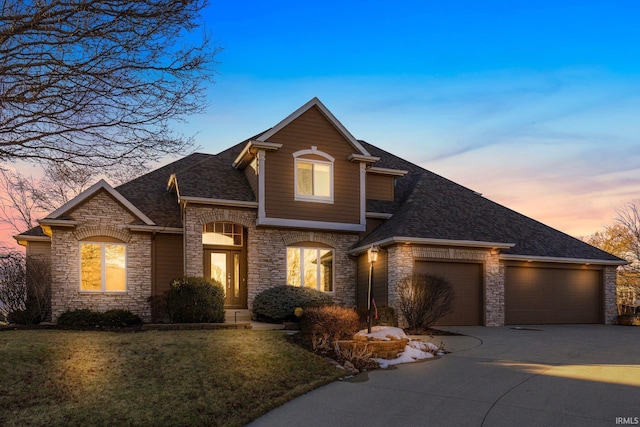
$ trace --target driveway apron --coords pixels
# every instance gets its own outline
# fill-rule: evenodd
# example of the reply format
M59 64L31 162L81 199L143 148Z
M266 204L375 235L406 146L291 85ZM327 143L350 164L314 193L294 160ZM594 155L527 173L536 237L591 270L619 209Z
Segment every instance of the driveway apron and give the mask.
M634 327L595 325L555 325L548 326L513 328L456 327L447 329L465 336L436 336L431 340L436 344L443 342L450 353L440 358L364 373L350 379L332 383L293 400L254 421L253 426L395 426L418 425L453 426L604 426L640 424L640 328Z

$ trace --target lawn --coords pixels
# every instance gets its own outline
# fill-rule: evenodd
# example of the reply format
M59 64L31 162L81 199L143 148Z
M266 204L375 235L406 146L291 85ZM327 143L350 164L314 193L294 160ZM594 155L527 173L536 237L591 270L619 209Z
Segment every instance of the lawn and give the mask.
M237 330L185 331L153 331L130 333L42 330L0 331L0 423L4 426L49 425L242 425L295 397L338 378L342 373L321 358L288 342L281 332Z

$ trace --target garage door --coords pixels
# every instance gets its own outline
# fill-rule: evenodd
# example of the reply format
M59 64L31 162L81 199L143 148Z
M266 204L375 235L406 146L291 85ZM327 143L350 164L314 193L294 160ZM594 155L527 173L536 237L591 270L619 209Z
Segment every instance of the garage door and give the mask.
M602 272L597 270L552 268L524 267L508 266L506 270L505 285L505 323L510 324L537 324L602 323Z
M446 279L453 287L455 294L453 312L445 316L438 321L435 325L449 325L454 326L467 325L483 325L483 295L482 264L474 263L458 263L423 261L416 261L415 266L415 272L438 275Z

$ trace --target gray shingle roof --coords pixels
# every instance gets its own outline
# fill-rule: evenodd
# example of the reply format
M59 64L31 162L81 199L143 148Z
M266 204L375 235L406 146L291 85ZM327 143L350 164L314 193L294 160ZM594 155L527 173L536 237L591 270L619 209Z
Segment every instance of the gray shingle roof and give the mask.
M361 141L372 155L380 157L384 167L408 170L409 174L396 180L396 209L393 216L360 241L356 246L365 246L392 237L406 237L489 242L516 243L513 248L503 250L503 253L528 256L570 258L619 261L620 259L568 235L489 200L475 192L365 142Z
M620 259L561 232L489 200L473 191L363 141L359 141L372 155L381 158L374 166L409 171L406 175L396 179L394 202L367 200L367 212L393 213L392 218L386 221L354 246L360 247L392 237L405 237L490 242L515 243L513 248L503 250L504 253L517 255L619 261ZM248 141L244 141L216 155L194 153L115 188L125 197L159 226L182 228L180 209L175 194L166 190L170 175L176 174L180 196L185 196L242 201L255 201L255 196L243 172L233 168L232 163ZM39 226L22 234L31 235L43 235Z

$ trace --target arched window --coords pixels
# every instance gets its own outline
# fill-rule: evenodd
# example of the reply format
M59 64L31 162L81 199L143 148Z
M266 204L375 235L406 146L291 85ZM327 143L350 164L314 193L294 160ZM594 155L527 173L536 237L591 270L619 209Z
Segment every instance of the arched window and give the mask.
M243 246L243 228L241 224L239 224L228 222L216 221L203 225L202 243L206 245L239 246Z
M334 173L333 168L335 159L331 156L317 149L315 145L310 149L297 151L293 153L294 161L294 172L295 200L328 203L333 203L334 196L333 185L333 177Z

